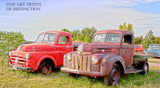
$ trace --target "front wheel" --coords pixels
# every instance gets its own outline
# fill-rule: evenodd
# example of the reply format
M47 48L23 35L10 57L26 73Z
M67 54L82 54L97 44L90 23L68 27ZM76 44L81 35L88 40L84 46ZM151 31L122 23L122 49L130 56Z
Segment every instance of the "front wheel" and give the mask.
M108 85L117 85L120 79L120 74L121 76L120 72L120 68L119 65L115 64L114 64L110 73L108 76L104 77L104 83Z
M38 70L38 72L42 73L46 75L48 75L52 73L52 67L49 63L45 62L43 62L40 66Z
M148 63L145 62L143 65L142 70L144 70L140 73L143 75L147 75L149 70L149 66Z

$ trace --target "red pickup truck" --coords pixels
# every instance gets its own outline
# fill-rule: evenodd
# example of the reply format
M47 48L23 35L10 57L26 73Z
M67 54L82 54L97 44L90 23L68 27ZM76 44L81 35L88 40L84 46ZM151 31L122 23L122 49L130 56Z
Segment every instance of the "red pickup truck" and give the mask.
M143 49L143 45L135 45L134 47L134 51L137 52L141 52L145 49Z
M53 68L60 68L63 64L63 58L64 54L65 54L74 50L72 43L71 34L67 32L61 31L48 31L40 33L35 43L25 44L20 45L17 49L9 52L9 65L13 67L13 69L20 69L24 70L37 71L48 75L49 74L55 69ZM75 47L77 47L76 45Z

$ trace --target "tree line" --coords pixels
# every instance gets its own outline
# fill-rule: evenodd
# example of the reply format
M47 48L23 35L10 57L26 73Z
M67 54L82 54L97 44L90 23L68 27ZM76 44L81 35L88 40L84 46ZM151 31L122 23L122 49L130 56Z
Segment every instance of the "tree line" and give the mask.
M92 42L93 37L94 33L98 30L93 27L90 28L86 27L85 28L81 30L82 31L76 30L70 31L65 28L61 30L64 31L66 31L71 33L72 35L72 40L75 41L88 42Z
M5 58L8 56L8 52L11 50L16 49L20 44L25 43L26 43L26 39L25 41L23 34L20 32L1 32L0 30L0 57ZM81 30L76 30L70 31L65 28L61 30L64 31L66 31L71 33L72 35L72 40L75 41L88 42L92 42L93 37L94 33L98 30L96 28L92 27L90 28L86 27L84 28L80 31ZM134 43L137 44L141 44L145 47L143 48L149 48L147 47L151 44L160 44L160 37L154 36L152 30L149 30L145 36L146 37L141 36L139 37L135 37ZM122 23L124 24L120 24L118 29L121 30L128 30L134 33L133 28L132 24L130 24Z
M24 38L22 33L20 32L0 32L0 57L5 58L7 58L8 54L9 51L12 50L16 49L19 45L26 42Z

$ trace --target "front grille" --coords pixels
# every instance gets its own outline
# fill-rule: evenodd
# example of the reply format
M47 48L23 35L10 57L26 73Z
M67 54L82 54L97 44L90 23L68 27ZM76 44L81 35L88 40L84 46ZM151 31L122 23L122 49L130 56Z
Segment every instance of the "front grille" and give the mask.
M92 67L91 58L90 56L82 56L76 55L72 55L72 63L71 68L73 69L87 71L92 71Z
M13 56L10 58L11 64L17 65L24 66L25 66L25 58L18 56Z

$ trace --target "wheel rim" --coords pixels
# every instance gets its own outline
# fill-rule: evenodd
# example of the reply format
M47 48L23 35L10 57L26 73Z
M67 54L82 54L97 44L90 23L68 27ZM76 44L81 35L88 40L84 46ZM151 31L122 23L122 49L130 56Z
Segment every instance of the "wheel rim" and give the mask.
M118 83L120 75L120 71L119 71L118 67L114 67L112 71L111 81L113 85L116 85Z
M145 76L148 72L148 65L146 64L144 64L144 74Z

